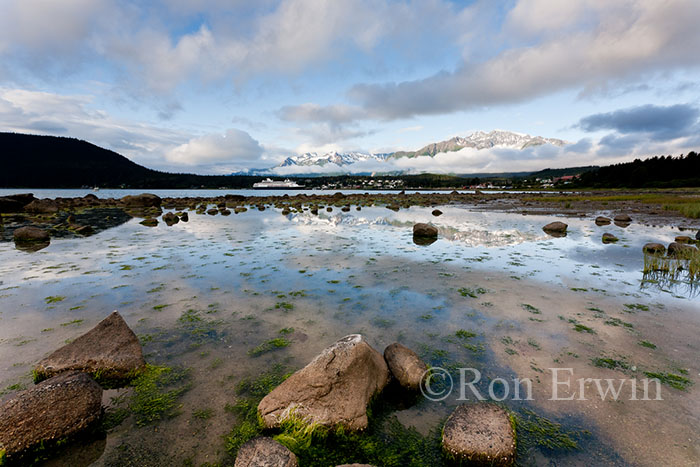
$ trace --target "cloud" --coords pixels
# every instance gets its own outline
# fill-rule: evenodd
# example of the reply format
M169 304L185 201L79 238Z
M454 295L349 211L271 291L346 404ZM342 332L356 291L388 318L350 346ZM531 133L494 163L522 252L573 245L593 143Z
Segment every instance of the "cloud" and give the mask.
M603 130L614 130L622 134L646 133L657 140L667 140L687 135L693 126L697 124L700 113L697 108L687 104L679 104L670 106L664 106L646 105L591 115L581 119L577 126L587 132L593 132Z
M166 159L174 163L189 166L202 166L222 163L245 164L258 161L263 153L263 149L258 142L247 133L236 129L229 129L223 134L209 134L195 138L168 151L165 155Z
M700 42L700 29L696 26L700 15L700 3L692 0L671 0L662 3L654 0L628 0L621 4L614 2L593 1L583 2L585 8L564 2L555 8L554 25L548 25L549 15L531 14L526 6L533 4L537 12L552 2L521 0L511 13L511 23L530 34L542 34L532 45L507 48L497 55L482 62L461 61L453 71L444 70L425 78L410 81L358 84L349 89L348 98L356 108L345 111L372 119L390 120L476 109L487 106L518 103L561 90L574 88L591 89L621 80L638 81L659 73L667 73L676 69L700 66L697 46Z

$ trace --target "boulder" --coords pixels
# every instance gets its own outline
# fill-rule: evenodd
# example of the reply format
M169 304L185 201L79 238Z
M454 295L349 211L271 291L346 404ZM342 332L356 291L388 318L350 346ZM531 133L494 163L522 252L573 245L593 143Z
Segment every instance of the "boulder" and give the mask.
M24 209L24 204L10 197L0 197L0 213L13 213L20 212Z
M56 376L17 394L0 404L0 453L4 452L10 462L21 462L23 453L31 454L33 449L46 447L72 437L90 426L101 417L102 388L91 377L83 373L72 372ZM0 455L0 463L4 459ZM30 461L31 457L23 460Z
M438 209L436 209L432 211L432 215L437 217L443 214L443 212Z
M241 206L234 208L234 213L237 214L242 213L247 211L247 208L242 206Z
M393 376L399 383L404 388L415 391L419 390L428 369L427 365L419 358L417 354L410 349L398 343L393 343L384 349L384 357L390 371Z
M399 211L400 207L396 205L387 205L386 207L391 210L397 212Z
M187 212L182 212L179 217L182 222L188 222L189 220L189 216Z
M93 329L66 345L60 348L39 362L34 370L35 378L39 380L45 379L66 371L79 371L92 374L111 386L117 386L136 376L145 365L141 346L136 336L116 310L108 317L96 325Z
M664 254L666 251L666 247L663 245L659 243L648 243L643 246L643 252L649 254Z
M127 207L160 207L162 202L161 198L154 194L146 193L138 195L128 195L120 199Z
M228 209L221 209L220 212L221 215L224 216L229 216L231 213L232 212Z
M550 235L555 236L560 236L565 235L568 227L568 225L564 223L559 221L555 221L546 225L542 228L544 232Z
M612 234L608 233L604 233L602 236L602 241L604 244L613 243L617 242L619 239L615 236Z
M614 221L620 223L630 223L632 220L630 216L626 214L619 214L614 217Z
M157 226L159 222L157 219L153 218L146 218L139 223L145 226L152 227L153 227Z
M470 465L509 466L514 463L516 448L515 434L509 413L504 409L494 404L484 402L460 405L448 418L444 426L442 440L443 449L448 456L457 462L464 462Z
M418 223L413 226L413 237L436 238L438 235L438 229L430 224Z
M676 242L673 242L669 244L667 251L668 256L680 257L681 258L688 257L698 250L693 246Z
M676 243L687 244L691 242L691 237L683 235L679 236L677 236L675 237L675 241Z
M350 206L343 206L341 209L342 212L349 212L350 210Z
M296 456L291 451L281 444L273 439L268 437L258 437L244 443L239 450L235 462L234 467L295 467L299 465Z
M25 206L24 207L24 211L31 213L44 214L50 214L57 213L59 209L58 203L56 201L48 199L36 199Z
M305 367L295 373L262 399L258 407L258 412L265 427L278 427L281 421L291 416L300 417L309 422L331 427L341 425L350 430L360 430L368 427L367 406L372 397L381 392L388 382L390 374L383 356L370 346L361 335L356 334L344 337L331 346L327 348Z
M32 193L24 193L20 194L7 195L4 198L18 202L23 206L25 206L30 203L36 199Z
M207 214L210 215L214 216L218 214L219 212L219 210L215 208L211 208L206 211Z
M37 227L31 226L26 226L17 229L13 232L13 236L15 243L42 243L50 241L50 237L49 232L43 229Z
M163 220L168 226L172 226L174 224L178 223L180 219L175 214L171 212L168 212L162 216Z
M595 224L599 226L608 225L612 223L612 220L609 218L602 216L598 216L595 220Z

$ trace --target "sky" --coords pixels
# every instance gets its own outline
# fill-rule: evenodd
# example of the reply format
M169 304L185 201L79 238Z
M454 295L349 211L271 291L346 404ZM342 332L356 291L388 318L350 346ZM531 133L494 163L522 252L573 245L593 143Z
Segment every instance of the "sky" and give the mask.
M383 152L419 149L425 145L482 130L500 129L565 140L572 143L561 148L548 145L524 150L470 150L381 164L369 162L354 170L398 170L455 173L518 171L612 163L659 155L677 155L700 149L700 5L699 0L255 0L0 0L0 131L76 137L113 150L146 167L167 171L218 174L275 166L287 157L307 152L348 151Z

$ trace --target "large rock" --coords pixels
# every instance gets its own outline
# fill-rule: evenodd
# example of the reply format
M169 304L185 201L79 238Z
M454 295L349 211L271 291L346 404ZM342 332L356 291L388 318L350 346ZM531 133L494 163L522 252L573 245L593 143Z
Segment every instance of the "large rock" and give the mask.
M35 199L31 193L26 195L12 195L8 196L0 197L0 213L12 213L21 212L25 206Z
M674 240L678 243L686 244L690 243L692 239L691 238L690 236L680 235L678 236L676 236Z
M410 349L398 343L393 343L384 350L384 357L389 369L391 373L401 386L407 389L417 391L426 375L427 365L419 358L417 354Z
M630 216L626 214L619 214L614 217L614 221L617 223L630 223L632 220Z
M612 220L609 218L602 216L598 216L595 220L595 224L599 226L607 225L611 224Z
M15 243L50 242L50 237L49 232L43 229L37 227L31 226L27 226L16 229L13 233L13 236Z
M240 448L235 461L234 467L295 467L299 465L296 456L288 449L278 442L268 437L257 437L243 444Z
M457 462L465 462L471 465L510 466L514 463L516 448L515 434L510 416L503 408L490 403L461 404L450 416L444 425L442 441L443 449L447 455Z
M550 235L555 236L561 236L566 235L566 230L567 232L568 225L564 223L559 221L555 221L546 225L542 228L544 232Z
M71 437L82 431L100 418L101 414L102 388L88 375L81 373L66 373L47 380L10 398L0 405L0 453L4 450L9 462L21 462L22 454L40 447L45 447Z
M56 201L48 199L35 199L24 207L24 211L31 213L46 214L50 214L57 213L59 209L59 205Z
M430 224L422 223L418 223L413 226L413 237L432 238L437 238L438 234L438 229Z
M92 374L111 386L116 386L136 376L145 365L140 343L135 335L116 310L108 317L96 325L93 329L66 345L60 348L39 362L35 369L35 377L40 380L51 377L57 374L68 371L79 371Z
M389 379L389 371L383 357L365 341L361 335L354 334L345 337L326 349L305 367L292 375L264 398L258 406L258 412L266 428L279 426L280 422L291 415L304 418L309 422L331 427L341 425L352 430L360 430L368 427L367 406L371 398L385 387Z
M168 226L172 226L174 224L178 223L180 219L175 214L171 212L167 212L167 213L162 216L162 217L164 221Z
M647 254L663 254L666 252L666 248L663 244L657 243L648 243L643 246L643 252Z
M122 198L121 199L122 203L129 207L160 207L162 201L160 197L154 194L148 193L144 193L139 195L128 195Z

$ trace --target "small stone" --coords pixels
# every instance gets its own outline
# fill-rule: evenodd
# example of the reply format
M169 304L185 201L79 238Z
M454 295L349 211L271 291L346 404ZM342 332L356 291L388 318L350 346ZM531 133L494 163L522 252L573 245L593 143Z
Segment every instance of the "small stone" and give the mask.
M675 242L677 243L686 244L690 243L692 239L688 236L683 236L676 236L675 238Z
M608 225L612 223L612 220L609 218L602 216L597 216L595 220L595 224L599 226L606 225Z
M244 443L239 450L235 462L234 467L295 467L299 465L296 456L291 451L281 444L273 439L268 437L258 437Z
M390 371L402 387L414 391L419 390L421 384L426 376L428 367L415 352L399 343L393 343L384 350L384 357Z
M516 448L515 434L510 416L506 410L494 404L487 403L461 404L449 417L444 426L442 440L443 450L457 462L465 462L470 464L496 466L510 466L514 463Z
M171 226L178 223L180 219L175 214L171 212L166 212L162 217L165 223L169 226Z
M147 218L143 220L139 223L142 225L150 227L154 227L158 225L159 221L157 219L153 218Z
M604 233L602 236L602 241L604 244L613 243L617 242L619 239L615 236L612 234L608 233Z
M26 226L17 229L13 232L13 236L15 243L19 243L46 242L50 241L50 236L47 230L32 226Z
M568 228L568 225L564 223L559 221L555 221L546 225L542 228L544 232L552 236L558 237L565 236Z
M614 221L616 222L623 223L630 223L632 220L630 216L626 214L619 214L614 217Z
M432 211L432 215L437 217L438 216L442 215L444 213L441 211L442 210L436 209Z
M648 243L643 246L643 252L649 254L662 254L666 252L666 247L663 245L659 243Z
M219 210L215 208L212 208L208 210L205 212L209 215L215 216L216 215L219 213Z
M438 234L438 229L430 224L422 223L418 223L413 226L413 236L416 237L437 238Z

